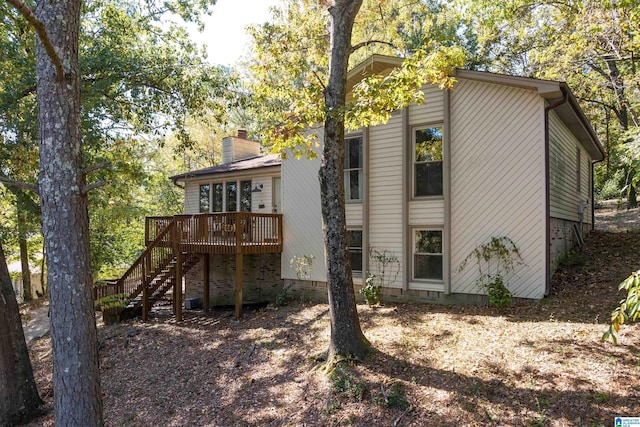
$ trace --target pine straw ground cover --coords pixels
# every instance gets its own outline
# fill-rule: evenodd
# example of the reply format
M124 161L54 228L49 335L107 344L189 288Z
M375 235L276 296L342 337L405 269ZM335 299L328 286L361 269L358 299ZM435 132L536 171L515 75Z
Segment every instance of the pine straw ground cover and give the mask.
M329 325L326 305L296 302L277 309L247 312L239 324L227 312L199 313L188 312L185 321L177 325L167 312L158 312L147 324L137 321L99 328L100 357L106 424L110 426L446 426L613 426L613 416L640 416L640 327L624 325L617 345L600 342L609 314L621 296L616 285L640 265L640 232L614 234L596 231L588 238L586 249L570 257L554 278L552 296L539 302L519 303L500 312L488 307L462 306L397 305L374 308L358 306L364 331L375 349L364 364L341 368L329 376L313 359L328 345ZM50 346L48 338L35 341L30 349L41 394L50 406L52 401ZM53 425L52 414L30 425Z

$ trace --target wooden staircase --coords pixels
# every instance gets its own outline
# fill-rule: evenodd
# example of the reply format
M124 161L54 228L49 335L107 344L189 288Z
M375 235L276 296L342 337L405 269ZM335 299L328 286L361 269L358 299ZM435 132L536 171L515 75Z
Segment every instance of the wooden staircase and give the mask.
M178 257L181 261L181 276L195 266L202 256L198 253L192 253L178 252L177 246L166 243L175 241L174 237L176 226L175 221L170 221L160 232L122 277L116 281L109 281L97 283L94 292L97 307L102 310L104 317L121 319L135 317L142 314L143 320L147 320L150 308L159 301L169 290L174 289L174 296L178 266ZM181 283L177 291L182 293ZM176 310L174 297L174 310Z

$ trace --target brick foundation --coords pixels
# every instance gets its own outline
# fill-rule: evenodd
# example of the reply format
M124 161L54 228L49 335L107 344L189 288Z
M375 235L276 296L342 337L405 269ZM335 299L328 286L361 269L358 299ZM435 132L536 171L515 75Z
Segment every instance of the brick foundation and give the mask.
M381 299L383 303L393 304L394 303L421 303L444 304L463 304L486 305L488 300L486 295L470 294L445 294L441 292L418 290L405 290L397 288L388 288L384 287L382 291ZM321 282L298 280L286 280L285 285L291 287L289 292L293 298L309 301L327 303L327 288L325 282ZM357 301L362 303L365 300L359 292L362 286L356 284L354 287Z
M572 226L576 224L580 227L580 223L572 221L555 218L551 218L550 226L551 262L551 274L553 275L561 260L570 250L578 244L578 240ZM585 237L591 230L591 224L583 223L582 226L582 236Z
M281 278L281 261L280 254L261 254L257 255L244 255L243 266L243 302L275 302L276 296L283 288L283 282ZM235 255L210 255L210 305L233 305L235 301ZM204 257L185 275L186 288L185 293L186 298L198 298L202 304L204 292L204 279L203 275Z

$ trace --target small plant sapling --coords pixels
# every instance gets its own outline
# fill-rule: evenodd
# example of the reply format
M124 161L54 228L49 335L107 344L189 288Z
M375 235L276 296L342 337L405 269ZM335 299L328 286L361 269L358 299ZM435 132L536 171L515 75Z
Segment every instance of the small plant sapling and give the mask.
M619 285L619 290L626 290L627 292L625 299L621 300L618 307L614 309L611 315L611 323L607 332L604 333L602 340L605 341L611 338L615 345L617 342L617 338L615 334L619 332L620 326L627 322L635 322L640 316L640 302L639 298L640 284L640 269L632 274Z
M489 304L499 309L510 304L512 299L512 295L508 287L506 276L518 266L525 265L516 244L509 237L503 236L501 237L492 237L489 242L478 246L466 257L458 268L458 272L463 271L470 261L475 260L478 270L478 277L475 282L487 292Z
M305 279L309 279L312 271L313 265L314 256L306 255L300 256L302 257L294 256L290 263L291 267L295 269L297 278L301 280Z
M400 263L397 256L393 255L393 253L385 249L379 250L373 247L369 247L369 257L371 264L375 269L376 273L368 272L364 287L360 291L369 306L379 305L383 286L390 286L396 280L400 270Z

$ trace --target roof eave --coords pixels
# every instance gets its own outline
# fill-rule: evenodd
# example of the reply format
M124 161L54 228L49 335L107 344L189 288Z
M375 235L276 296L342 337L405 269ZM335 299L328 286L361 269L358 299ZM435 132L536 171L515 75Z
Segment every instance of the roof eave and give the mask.
M173 183L182 182L193 179L197 179L206 177L211 176L221 176L230 174L247 173L254 171L265 169L274 168L280 168L281 164L277 164L263 165L251 168L231 170L222 171L214 172L204 172L200 173L188 172L168 177Z

